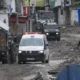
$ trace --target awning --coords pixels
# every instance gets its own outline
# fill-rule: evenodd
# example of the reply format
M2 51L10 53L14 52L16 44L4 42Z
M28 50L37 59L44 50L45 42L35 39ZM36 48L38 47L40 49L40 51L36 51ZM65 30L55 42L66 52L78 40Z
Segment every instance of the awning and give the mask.
M24 23L27 24L28 23L28 19L24 16L20 16L19 18L18 16L18 22ZM10 17L9 20L11 22L16 22L17 21L16 17Z
M50 0L50 7L51 9L56 7L61 6L61 0Z
M54 8L55 6L55 1L57 0L50 0L49 5L50 3L50 8Z
M2 28L7 31L9 31L9 26L5 23L1 21L0 22L0 28Z
M43 7L45 4L44 0L37 0L36 3L36 7Z
M45 0L30 0L30 5L31 7L33 3L36 7L43 7L45 4ZM24 6L28 7L29 5L29 0L25 0L23 4Z

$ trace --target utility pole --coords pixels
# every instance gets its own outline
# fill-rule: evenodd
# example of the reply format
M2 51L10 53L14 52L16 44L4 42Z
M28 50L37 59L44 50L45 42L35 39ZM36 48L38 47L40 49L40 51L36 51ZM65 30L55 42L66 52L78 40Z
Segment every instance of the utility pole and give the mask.
M32 32L33 30L33 25L32 27L34 19L35 8L35 4L32 4L32 12L30 9L30 0L28 0L29 4L29 15L28 22L28 26L29 32ZM32 14L31 15L31 13L32 13Z
M31 15L30 4L30 0L28 0L29 2L29 31L32 32L32 24Z

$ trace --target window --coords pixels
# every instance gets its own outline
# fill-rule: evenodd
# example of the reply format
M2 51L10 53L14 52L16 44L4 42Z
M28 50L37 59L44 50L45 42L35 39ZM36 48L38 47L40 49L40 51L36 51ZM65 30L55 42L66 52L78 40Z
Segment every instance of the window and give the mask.
M43 46L44 42L43 43L43 39L39 38L25 38L21 40L20 45L21 46Z

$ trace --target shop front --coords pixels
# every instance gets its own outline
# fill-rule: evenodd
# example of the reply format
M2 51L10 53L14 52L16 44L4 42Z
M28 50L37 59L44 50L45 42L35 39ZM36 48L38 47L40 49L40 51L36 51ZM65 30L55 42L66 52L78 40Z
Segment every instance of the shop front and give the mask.
M20 17L15 16L11 16L9 19L10 25L10 32L14 35L20 35L24 33L26 31L27 31L28 18L29 17L23 16L18 16Z

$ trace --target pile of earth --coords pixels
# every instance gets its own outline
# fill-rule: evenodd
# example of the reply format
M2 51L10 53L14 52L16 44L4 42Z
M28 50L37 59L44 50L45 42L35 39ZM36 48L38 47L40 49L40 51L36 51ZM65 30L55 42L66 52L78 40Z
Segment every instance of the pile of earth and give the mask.
M80 34L80 26L66 26L66 28L61 30L63 31L62 32L70 33L79 34Z

